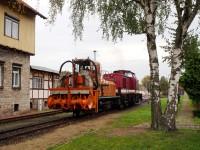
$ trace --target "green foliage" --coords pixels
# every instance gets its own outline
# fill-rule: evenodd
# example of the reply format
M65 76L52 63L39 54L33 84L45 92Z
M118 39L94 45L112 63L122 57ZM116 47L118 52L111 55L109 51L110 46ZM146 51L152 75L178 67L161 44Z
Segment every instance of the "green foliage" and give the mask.
M72 20L74 29L75 37L81 37L82 32L83 28L83 20L85 16L85 15L94 13L98 14L101 21L101 25L100 26L103 32L103 36L109 39L110 35L112 35L112 39L115 40L118 38L122 38L124 33L125 32L129 34L143 33L144 31L144 19L142 11L138 5L134 2L133 2L126 0L114 0L116 1L110 0L95 0L97 1L85 0L80 1L78 0L72 0L71 2L72 16ZM132 9L135 8L137 9Z
M150 85L151 81L150 80L150 76L149 75L145 76L142 80L142 84L146 89L149 93L150 91Z
M57 13L61 13L62 11L62 9L64 5L65 0L49 0L51 11L49 11L50 21L50 23L54 23L56 18Z
M129 0L75 0L71 0L70 7L72 11L71 17L73 25L73 31L76 40L78 37L81 39L84 28L83 22L85 17L90 15L97 14L99 17L101 22L100 27L102 29L103 37L109 39L111 36L113 41L118 39L122 39L124 34L129 34L129 35L145 33L146 31L146 27L144 15L144 6L140 5L144 1L136 0L131 1ZM170 10L169 3L165 0L157 1L157 5L158 9L157 13L154 15L159 18L157 22L159 31L159 33L163 32L165 28L166 20L168 18ZM54 22L57 14L62 11L64 0L50 0L51 7L50 12L50 18L51 22Z
M185 70L181 77L180 82L183 87L188 94L190 98L191 99L195 102L199 103L200 101L200 48L199 50L200 42L197 36L188 36L184 44L184 68Z
M168 79L166 77L162 76L160 80L160 89L161 93L163 96L167 96L168 92L169 84Z

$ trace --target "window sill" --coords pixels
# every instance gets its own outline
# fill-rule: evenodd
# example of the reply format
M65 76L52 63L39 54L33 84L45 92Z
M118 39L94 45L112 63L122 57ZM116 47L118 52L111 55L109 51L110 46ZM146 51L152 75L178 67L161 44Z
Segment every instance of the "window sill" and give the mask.
M18 41L19 41L19 38L15 38L11 36L9 36L5 34L4 35L5 37Z
M13 90L21 90L21 87L12 87Z

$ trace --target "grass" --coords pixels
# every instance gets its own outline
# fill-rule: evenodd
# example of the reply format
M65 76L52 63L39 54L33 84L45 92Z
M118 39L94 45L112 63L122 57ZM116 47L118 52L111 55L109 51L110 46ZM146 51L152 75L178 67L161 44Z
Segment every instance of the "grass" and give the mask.
M127 112L117 119L110 125L105 128L98 131L91 131L72 140L67 143L53 147L48 150L136 150L169 150L167 149L174 150L198 150L200 146L200 141L199 143L200 135L200 131L190 130L179 130L175 132L153 131L149 129L145 129L141 131L137 132L129 133L129 129L135 125L141 124L146 122L150 122L151 117L150 114L150 104L145 104L142 106L138 107L132 111ZM115 135L116 129L125 130L127 134ZM162 107L165 108L166 106L166 99L162 99L161 102ZM136 130L138 129L133 129Z
M138 107L133 111L132 111L125 113L113 123L113 127L125 127L132 126L140 124L147 122L150 122L151 118L151 108L150 104L146 104L140 107ZM163 111L165 108L167 103L167 99L166 98L162 98L161 100L161 104Z
M162 111L163 113L167 105L167 98L161 98L161 105Z
M198 117L194 117L194 123L196 124L200 124L200 118Z
M143 149L154 150L169 150L167 149L174 150L198 150L200 146L199 140L200 138L200 133L196 131L184 130L183 130L171 133L151 131L146 132L141 134L137 134L130 136L114 136L112 137L104 135L100 135L96 133L89 133L85 135L75 139L70 142L69 143L52 148L52 150L135 150L133 149L139 150Z
M145 122L149 122L151 118L150 111L150 105L144 105L141 107L136 108L134 111L127 112L125 113L119 118L114 122L113 122L112 126L116 128L119 127L127 127L131 125L131 126L140 124Z
M197 104L195 103L190 99L188 100L190 101L189 104L191 105L189 105L192 109L193 107L193 113L194 117L193 120L194 124L199 125L200 125L200 109L199 111L195 105ZM189 98L188 96L187 98ZM195 113L197 114L194 114Z
M200 124L200 110L198 109L193 105L191 106L196 109L193 110L193 112L194 120L193 118L194 124Z
M192 112L195 113L193 121L194 121L194 124L200 124L200 110L197 110Z

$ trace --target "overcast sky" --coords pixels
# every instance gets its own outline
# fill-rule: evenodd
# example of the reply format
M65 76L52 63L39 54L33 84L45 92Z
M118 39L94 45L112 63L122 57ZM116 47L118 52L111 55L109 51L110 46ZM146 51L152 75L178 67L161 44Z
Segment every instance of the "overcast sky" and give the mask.
M97 60L102 64L102 70L111 71L118 69L127 69L135 72L138 79L141 80L145 75L149 75L149 65L147 49L146 44L146 39L145 35L125 36L122 41L119 41L116 43L102 39L102 34L99 28L99 22L97 17L93 16L86 20L84 26L85 24L82 41L74 41L74 37L72 33L72 24L70 18L70 11L67 5L64 7L62 15L58 15L56 22L52 25L48 24L46 19L45 21L39 17L36 18L36 51L35 56L31 56L31 65L36 65L46 67L53 69L58 70L62 62L76 58L85 58L89 57L93 60L93 50L97 50ZM159 47L165 44L163 39L157 38L158 50L160 65L160 74L169 77L169 69L167 64L162 62L162 57L167 54ZM37 0L24 0L27 2L33 7L35 8L44 15L48 17L48 13L49 9L48 0L40 0L39 5Z

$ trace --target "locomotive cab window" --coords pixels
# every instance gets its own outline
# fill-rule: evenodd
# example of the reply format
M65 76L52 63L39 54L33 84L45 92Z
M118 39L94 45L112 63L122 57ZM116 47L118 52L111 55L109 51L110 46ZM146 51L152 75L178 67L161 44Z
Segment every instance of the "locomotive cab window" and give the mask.
M77 63L75 66L75 72L79 72L79 65Z
M14 39L17 39L18 41L19 37L19 20L6 14L5 13L5 17L4 30L4 35Z
M125 75L128 77L133 77L133 74L131 73L126 73Z

